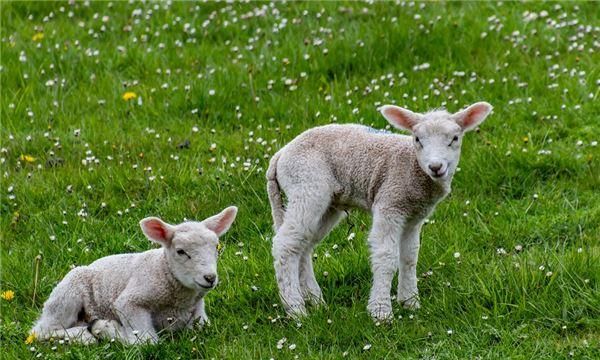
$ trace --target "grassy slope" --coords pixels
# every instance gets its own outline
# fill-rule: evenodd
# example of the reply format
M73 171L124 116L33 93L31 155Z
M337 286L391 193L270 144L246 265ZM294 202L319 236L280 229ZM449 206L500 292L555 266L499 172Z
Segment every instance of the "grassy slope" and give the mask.
M152 4L84 3L2 3L1 22L1 191L1 290L13 289L17 295L12 302L1 300L0 338L6 358L44 357L161 358L168 356L220 358L339 358L346 351L349 357L498 358L550 358L599 356L600 192L598 137L600 130L598 53L588 51L599 38L598 4L537 4L457 3L396 6L391 3L206 4L176 3L169 7ZM304 129L333 121L386 126L375 106L395 101L419 112L445 104L452 111L477 100L489 100L496 108L479 133L469 134L451 196L439 206L423 233L418 273L434 272L419 279L423 308L415 314L396 308L398 319L391 325L373 325L365 311L370 278L366 239L369 217L356 212L317 248L316 270L329 308L316 310L300 326L285 318L278 301L270 254L271 223L264 185L264 170L270 155ZM207 298L211 327L199 332L182 332L154 347L125 348L113 343L86 348L34 344L33 352L23 343L26 333L52 288L74 264L85 264L108 254L149 249L152 245L142 237L137 224L140 218L157 214L172 222L209 216L229 204L240 206L240 217L224 241L227 246L220 264L221 286ZM36 255L42 254L37 295L32 305ZM548 11L547 18L524 22L524 11ZM124 91L133 91L143 99L141 106L120 99ZM46 166L52 152L65 161L60 167ZM267 14L247 17L247 12L263 7ZM83 165L85 157L99 159L99 165ZM574 42L585 45L585 51L568 50ZM558 27L551 24L576 20L578 25ZM21 154L35 156L35 162L18 161ZM414 72L413 66L429 62L430 68ZM45 35L39 43L31 40L38 30ZM190 23L196 34L184 33L184 23ZM190 149L175 147L188 138ZM135 8L143 9L141 17L131 17ZM276 342L285 337L287 341L279 351ZM48 79L56 79L57 85L45 86ZM23 50L28 61L18 61Z

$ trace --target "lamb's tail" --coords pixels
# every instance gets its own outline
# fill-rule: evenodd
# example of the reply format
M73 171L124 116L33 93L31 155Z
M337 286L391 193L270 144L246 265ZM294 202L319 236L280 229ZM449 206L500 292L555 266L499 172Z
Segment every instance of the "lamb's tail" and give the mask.
M285 211L284 210L283 203L281 195L281 191L277 179L277 163L280 156L280 151L271 158L266 174L267 182L267 190L271 208L274 225L274 230L277 231L282 224Z

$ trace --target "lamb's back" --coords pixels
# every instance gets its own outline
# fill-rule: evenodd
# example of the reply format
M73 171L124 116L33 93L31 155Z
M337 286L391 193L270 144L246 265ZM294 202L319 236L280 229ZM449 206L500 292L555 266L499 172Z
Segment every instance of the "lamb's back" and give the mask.
M409 136L396 134L362 125L354 124L331 124L310 129L301 134L287 145L289 152L309 152L321 154L330 161L332 165L352 163L363 167L373 163L374 158L383 158L387 159L405 155L410 156L412 152L411 141Z
M340 203L368 207L381 185L392 176L397 177L399 172L408 171L415 160L414 152L410 137L355 124L334 124L311 128L298 136L282 149L279 169L279 174L296 170L301 166L308 168L324 165L331 170L336 182L336 194ZM293 176L291 173L283 176Z

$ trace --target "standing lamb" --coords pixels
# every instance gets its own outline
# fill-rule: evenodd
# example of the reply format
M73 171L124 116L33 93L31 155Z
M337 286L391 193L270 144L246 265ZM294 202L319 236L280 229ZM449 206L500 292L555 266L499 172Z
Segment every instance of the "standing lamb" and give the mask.
M276 234L273 240L272 254L280 296L289 315L298 316L306 314L305 300L317 305L323 302L321 290L315 278L312 261L313 247L332 230L350 208L360 208L371 211L373 220L368 242L370 249L373 282L367 309L375 320L384 320L392 317L391 285L395 272L399 271L397 300L407 308L416 309L420 307L418 296L416 271L421 226L437 205L451 190L451 182L457 167L464 133L477 127L492 110L492 105L481 101L453 115L442 109L420 114L390 104L379 109L390 124L397 128L412 131L412 136L391 134L360 125L329 125L313 128L301 134L272 157L267 174L267 187ZM281 190L287 195L287 206L284 211Z
M102 258L87 266L77 267L69 272L53 291L44 305L42 315L30 332L38 339L65 338L75 342L93 343L99 338L117 339L127 344L150 342L155 344L158 340L157 331L190 328L196 323L203 325L208 322L203 297L218 284L217 274L218 238L229 229L237 214L237 207L228 207L220 213L201 222L185 222L178 225L170 225L155 217L144 218L139 224L148 239L160 244L161 248L138 253L115 255Z

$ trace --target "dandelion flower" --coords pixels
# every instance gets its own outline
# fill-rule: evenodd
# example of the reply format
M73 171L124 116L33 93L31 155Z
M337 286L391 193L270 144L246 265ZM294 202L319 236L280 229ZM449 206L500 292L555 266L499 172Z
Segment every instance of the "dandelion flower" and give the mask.
M37 42L41 41L44 37L44 34L40 32L39 32L35 34L34 34L32 38L33 41Z
M10 301L14 299L14 295L15 295L14 291L10 290L5 290L7 291L3 291L0 295L1 298L7 301Z
M23 154L18 158L22 161L26 161L25 162L31 163L37 160L36 159L36 158L30 155L23 155Z
M35 341L36 337L35 333L31 333L27 338L26 337L25 344L29 345L33 343Z
M122 99L126 101L128 101L136 98L137 97L136 93L132 92L126 92L122 95Z

